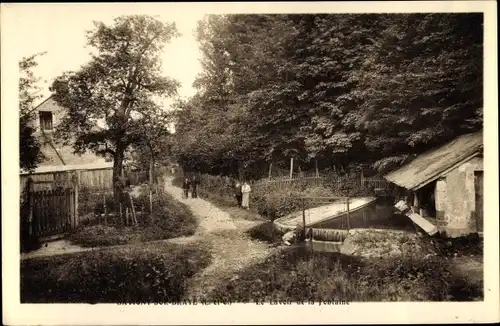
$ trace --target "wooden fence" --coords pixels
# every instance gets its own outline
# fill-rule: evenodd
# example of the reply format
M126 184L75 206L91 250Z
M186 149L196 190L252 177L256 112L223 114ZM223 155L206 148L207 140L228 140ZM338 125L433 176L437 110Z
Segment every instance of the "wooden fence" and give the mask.
M362 173L351 173L342 175L334 174L323 175L317 176L312 174L290 178L286 176L267 179L262 179L254 182L253 185L271 184L279 189L283 188L287 188L295 184L304 183L310 186L324 186L341 188L347 184L357 184L364 188L376 189L377 188L383 188L387 189L392 188L392 184L387 181L381 176L365 178Z
M34 190L50 190L56 188L60 185L68 183L71 178L76 175L80 186L85 186L100 189L104 189L112 187L112 168L103 168L101 169L75 170L48 172L44 173L24 174L20 175L20 186L23 190L26 186L27 180L31 177L34 182Z

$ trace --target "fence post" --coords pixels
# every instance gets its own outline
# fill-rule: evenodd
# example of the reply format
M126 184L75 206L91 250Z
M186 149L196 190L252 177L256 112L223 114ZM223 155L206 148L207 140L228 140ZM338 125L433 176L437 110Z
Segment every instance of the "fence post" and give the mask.
M306 199L302 198L302 214L303 230L303 236L305 240L306 234L306 228L305 211L305 200Z
M292 179L293 175L293 162L294 160L292 156L290 159L290 177L288 178Z
M349 201L349 197L347 197L347 203L346 201L347 205L347 229L350 230L350 212Z
M80 171L76 171L76 173L73 177L73 189L74 187L73 197L71 201L73 207L71 207L72 212L74 217L74 223L73 227L76 227L79 221L78 210L79 187L80 181Z
M28 188L27 198L29 210L28 221L28 238L30 242L33 234L33 195L33 181L31 177L29 177L27 183L28 181L28 185L27 190Z
M125 225L128 226L129 224L129 209L126 205L125 207L125 222L126 220Z
M130 202L131 209L132 221L133 224L137 224L137 221L135 209L133 201L133 199L130 193L128 193L128 195Z
M123 214L122 216L122 205L123 204L119 203L119 216L120 224L123 220L122 219Z
M149 210L151 214L153 210L152 190L151 187L149 190ZM157 197L158 195L158 190L157 192Z
M107 214L106 199L106 195L104 192L103 197L103 203L104 219L104 224L107 225Z

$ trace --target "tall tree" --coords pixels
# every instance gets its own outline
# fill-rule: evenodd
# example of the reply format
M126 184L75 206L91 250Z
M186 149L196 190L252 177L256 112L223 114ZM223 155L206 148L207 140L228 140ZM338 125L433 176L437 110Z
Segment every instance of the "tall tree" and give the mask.
M161 75L161 52L165 44L175 37L179 36L175 23L165 23L149 16L134 15L118 17L109 26L101 22L95 22L95 28L87 34L88 44L96 50L93 54L91 60L78 71L65 73L54 82L51 88L57 101L70 110L56 131L79 152L89 149L98 154L111 154L114 160L113 179L117 181L122 171L124 154L128 147L143 140L143 128L147 117L156 115L163 109L154 100L158 97L175 95L179 86L178 81ZM116 201L118 192L115 185L115 195Z
M20 137L20 169L31 171L45 158L41 150L41 145L35 135L35 131L32 122L37 118L34 111L34 103L41 98L40 89L37 84L41 78L36 77L32 69L38 65L36 58L45 54L45 52L35 54L31 56L23 58L19 63L20 76L19 83L19 111L20 115L19 119Z
M377 153L375 167L382 171L387 170L419 153L459 135L482 128L482 55L482 14L467 14L410 14L382 15L377 18L378 30L375 32L367 54L353 77L357 82L357 86L351 93L359 99L358 109L363 112L365 118L364 129L366 147L373 153Z
M173 136L169 130L169 126L173 120L172 113L164 111L160 111L155 114L145 116L141 119L143 124L138 127L142 129L138 132L142 135L139 141L133 145L133 156L135 161L143 168L150 171L150 177L154 177L154 169L156 164L161 162L166 165L170 162L171 148L173 144Z
M257 171L272 160L276 165L287 162L291 155L310 166L311 158L319 158L326 165L356 163L371 163L381 171L387 170L428 149L459 135L482 128L482 14L386 14L282 15L242 15L212 16L201 23L198 31L204 69L196 84L199 91L187 104L179 121L177 150L185 161L202 163L209 167L206 171L215 173L245 162L248 168Z

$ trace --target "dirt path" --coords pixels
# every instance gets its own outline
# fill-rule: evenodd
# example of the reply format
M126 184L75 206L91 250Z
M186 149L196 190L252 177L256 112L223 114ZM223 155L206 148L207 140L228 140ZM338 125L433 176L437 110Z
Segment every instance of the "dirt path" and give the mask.
M165 190L176 199L188 205L200 222L197 232L191 237L178 238L166 240L175 243L184 243L196 241L210 249L212 256L211 264L200 273L194 276L190 281L185 297L199 299L204 297L226 277L231 277L235 272L253 264L264 260L272 253L278 249L272 248L266 243L254 240L248 237L245 232L250 228L262 222L237 219L233 219L229 214L205 200L198 198L183 199L181 189L172 185L168 179Z

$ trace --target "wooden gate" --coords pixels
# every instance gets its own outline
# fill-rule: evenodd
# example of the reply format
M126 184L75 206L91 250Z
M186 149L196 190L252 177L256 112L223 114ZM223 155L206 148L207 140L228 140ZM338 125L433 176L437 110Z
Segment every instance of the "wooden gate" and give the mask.
M24 214L22 214L24 229L28 238L42 238L62 234L76 227L77 225L77 200L75 190L71 187L67 185L65 187L58 185L48 189L38 190L31 184L35 184L30 180L27 185L23 207Z
M475 171L475 214L477 231L481 233L483 232L484 225L483 214L483 193L484 188L483 187L483 181L484 177L483 175L483 171Z
M32 208L32 225L33 235L37 237L45 237L60 234L68 231L76 225L76 219L74 200L74 191L70 188L57 188L59 189L50 190L36 191L31 193L30 196Z

